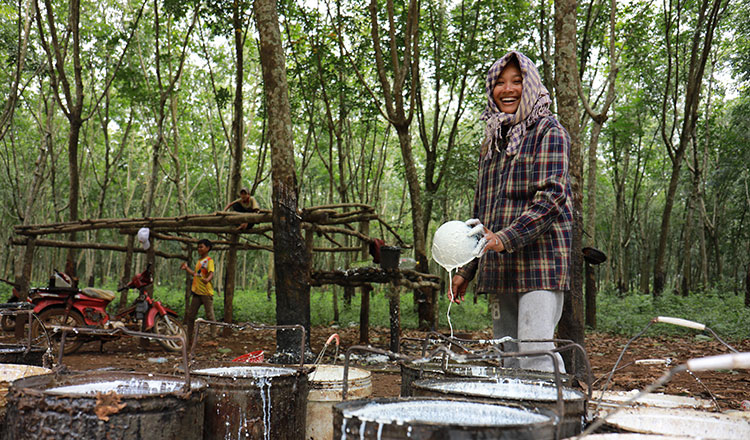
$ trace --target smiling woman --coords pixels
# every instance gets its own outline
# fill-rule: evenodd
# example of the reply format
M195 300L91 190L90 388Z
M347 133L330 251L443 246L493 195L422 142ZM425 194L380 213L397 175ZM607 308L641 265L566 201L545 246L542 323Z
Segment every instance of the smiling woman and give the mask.
M569 267L572 221L572 200L568 174L569 152L569 135L549 110L551 100L534 63L520 52L512 51L495 62L488 72L486 86L487 106L479 119L486 122L484 140L482 144L472 217L484 229L485 250L478 261L474 259L459 269L452 281L453 300L460 303L471 279L477 276L476 292L489 294L495 339L509 336L515 339L546 340L542 343L523 343L510 347L511 351L551 350L555 345L550 341L562 312L563 292L569 288ZM550 359L528 358L507 363L503 366L550 371L554 368Z
M514 56L508 63L502 71L493 89L493 99L500 110L504 113L512 114L516 112L519 106L523 90L523 79L518 61Z

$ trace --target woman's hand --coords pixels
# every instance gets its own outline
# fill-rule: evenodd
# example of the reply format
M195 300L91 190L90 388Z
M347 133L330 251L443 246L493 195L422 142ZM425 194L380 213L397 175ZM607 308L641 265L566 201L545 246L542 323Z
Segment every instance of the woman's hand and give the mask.
M459 304L463 301L469 282L462 276L457 274L452 278L451 285L453 296L452 298L449 290L448 296L450 301Z
M505 250L504 246L502 242L496 234L485 227L484 230L484 237L483 237L486 241L485 251L490 250L497 252L501 252Z
M187 263L185 262L183 262L180 267L181 270L187 270Z

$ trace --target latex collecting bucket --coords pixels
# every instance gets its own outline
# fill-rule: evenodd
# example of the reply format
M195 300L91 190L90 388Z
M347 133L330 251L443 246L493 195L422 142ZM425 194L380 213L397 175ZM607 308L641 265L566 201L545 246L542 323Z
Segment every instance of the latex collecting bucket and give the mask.
M533 410L522 408L450 399L428 398L380 398L341 402L335 405L333 422L334 438L358 440L363 439L381 440L394 439L450 439L551 440L555 438L554 416L545 410Z
M413 396L412 383L420 379L449 379L472 378L505 378L524 379L554 383L554 373L540 371L501 367L482 364L460 363L461 364L451 363L445 364L433 362L423 363L400 362L401 378L401 397ZM561 381L564 386L569 386L572 382L572 374L560 374Z
M441 396L466 399L498 404L512 404L528 408L557 410L557 387L545 382L517 379L498 378L494 379L469 379L441 380L423 379L413 383L414 396L423 396L436 397ZM561 433L563 437L573 436L581 432L585 420L586 400L586 395L579 391L564 386L561 393L564 404L564 412L561 416Z
M463 266L475 258L473 252L479 241L479 237L475 235L471 236L467 235L472 228L461 221L449 221L440 226L436 231L433 237L432 253L432 257L436 262L447 270L451 270Z
M386 269L397 269L399 265L401 251L401 247L391 246L382 246L380 249L380 264L381 268Z
M0 363L34 365L39 367L43 366L43 356L46 350L46 348L35 346L28 347L23 345L9 344L0 344Z
M307 415L306 439L326 440L334 437L333 422L333 406L342 401L344 367L332 365L317 365L309 375L310 389L308 396ZM372 393L371 373L367 370L349 367L347 381L347 400L354 400L370 397Z
M198 381L192 381L188 390L184 378L166 375L116 372L82 372L66 375L49 374L21 379L14 382L8 395L6 425L1 436L3 440L36 439L128 439L137 440L151 438L174 440L193 439L202 439L205 384Z
M305 422L308 387L308 375L306 370L296 368L278 367L258 365L239 365L235 363L231 366L222 366L195 370L190 373L206 381L208 385L206 396L205 419L202 438L206 440L215 439L227 440L240 439L303 439L305 434Z
M654 434L716 440L725 440L750 439L750 422L724 414L685 409L643 408L628 408L608 417L604 426L614 431L647 434Z

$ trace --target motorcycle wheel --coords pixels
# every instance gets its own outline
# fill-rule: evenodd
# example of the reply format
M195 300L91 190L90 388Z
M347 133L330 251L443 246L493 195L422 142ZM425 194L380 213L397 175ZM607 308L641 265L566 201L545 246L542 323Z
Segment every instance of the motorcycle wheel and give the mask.
M187 340L187 334L182 324L174 317L170 315L164 315L164 316L156 314L154 326L152 331L156 334L166 336L182 336L186 342ZM165 350L174 352L181 351L182 347L181 343L179 341L171 340L157 340L157 343L165 349Z
M32 338L37 345L44 344L46 345L47 341L44 333L46 329L48 333L52 344L52 349L56 356L59 351L59 344L61 337L61 333L52 333L51 329L45 328L50 325L57 325L73 327L82 327L86 325L83 317L77 310L71 310L66 318L64 309L60 308L52 308L44 311L38 315L38 320L34 319L32 325ZM83 345L84 341L78 336L67 333L64 350L64 354L69 354L75 352Z

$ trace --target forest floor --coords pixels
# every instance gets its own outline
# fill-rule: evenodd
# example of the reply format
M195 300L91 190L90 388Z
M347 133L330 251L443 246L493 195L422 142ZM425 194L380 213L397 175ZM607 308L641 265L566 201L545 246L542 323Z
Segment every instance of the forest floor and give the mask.
M643 388L661 376L666 370L665 365L636 365L631 363L638 359L670 358L672 367L692 358L728 353L728 349L720 343L703 336L684 336L680 337L640 337L628 349L620 365L628 365L615 373L609 389L626 391ZM146 372L177 373L182 362L180 353L167 353L153 341L143 347L138 340L128 337L105 343L101 352L99 342L86 343L78 352L63 357L63 364L70 370L116 369ZM709 399L711 391L723 410L739 410L742 400L750 400L750 372L746 370L729 370L716 372L682 373L673 378L661 392ZM199 337L194 359L198 361L212 361L231 360L250 351L264 350L266 359L274 352L276 334L272 331L244 331L214 338ZM588 331L585 344L595 378L594 389L600 389L629 338ZM397 364L390 362L379 362L358 366L372 370L373 395L377 397L394 397L399 395L401 379ZM311 348L319 352L331 334L337 333L341 341L340 353L344 353L349 346L358 345L358 328L315 327L311 333ZM386 328L370 328L370 345L384 350L388 348L389 334ZM491 333L487 330L461 335L475 339L489 338ZM750 339L733 345L741 352L750 352ZM424 333L408 330L403 333L403 337L424 338ZM334 349L329 347L323 362L331 362ZM12 334L6 333L0 340L8 343Z

